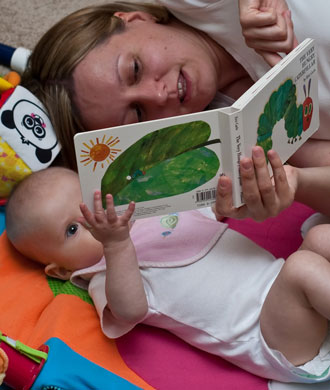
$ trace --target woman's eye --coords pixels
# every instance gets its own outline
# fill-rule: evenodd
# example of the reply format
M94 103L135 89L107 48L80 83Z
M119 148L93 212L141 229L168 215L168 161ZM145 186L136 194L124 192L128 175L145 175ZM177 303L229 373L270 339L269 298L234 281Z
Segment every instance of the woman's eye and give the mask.
M66 231L66 233L67 237L71 237L72 236L77 232L78 228L78 224L73 224L69 225Z
M139 62L136 60L135 59L133 64L134 76L134 80L135 82L138 81L139 76L140 68Z

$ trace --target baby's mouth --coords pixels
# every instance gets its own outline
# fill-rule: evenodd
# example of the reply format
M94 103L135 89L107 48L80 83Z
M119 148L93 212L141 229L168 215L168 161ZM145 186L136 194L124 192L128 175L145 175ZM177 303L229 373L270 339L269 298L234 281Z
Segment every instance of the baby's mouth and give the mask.
M186 96L187 84L186 80L181 72L180 72L177 85L178 92L178 96L181 103L183 102Z

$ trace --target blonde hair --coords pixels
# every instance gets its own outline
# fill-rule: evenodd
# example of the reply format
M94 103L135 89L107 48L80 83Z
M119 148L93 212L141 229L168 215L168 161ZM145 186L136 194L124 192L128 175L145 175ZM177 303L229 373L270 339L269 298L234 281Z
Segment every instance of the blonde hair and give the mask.
M22 77L22 85L28 89L38 97L46 107L62 148L61 152L64 165L76 170L76 162L73 141L74 134L85 131L84 126L79 117L79 113L73 102L74 95L72 73L79 62L94 48L102 43L114 33L122 31L124 27L124 22L113 14L117 12L143 11L153 15L158 23L168 23L172 15L163 7L146 3L139 3L115 2L103 5L86 7L71 14L61 20L45 33L34 49L30 57L27 68Z
M38 226L38 220L43 221L43 215L38 214L38 206L43 201L48 201L51 196L51 192L54 185L61 186L60 178L67 177L71 178L76 177L78 178L77 173L69 169L61 167L51 167L33 173L18 183L10 195L6 205L6 231L8 238L14 246L23 238L28 235Z

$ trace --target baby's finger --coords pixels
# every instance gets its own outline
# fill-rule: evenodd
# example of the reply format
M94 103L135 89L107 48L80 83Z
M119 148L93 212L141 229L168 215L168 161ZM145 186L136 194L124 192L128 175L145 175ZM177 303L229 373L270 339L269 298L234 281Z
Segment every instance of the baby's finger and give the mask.
M128 207L125 211L125 213L121 216L123 222L128 222L131 218L135 210L135 204L134 202L130 202Z
M83 218L80 219L79 217L78 222L82 223L86 228L89 228L90 226L95 224L95 220L94 215L89 209L86 204L82 203L80 205L80 209L83 215Z
M81 224L83 226L88 230L91 230L92 229L92 225L88 223L86 219L83 217L78 217L77 220L77 222Z
M105 213L102 205L102 198L101 191L99 190L95 190L94 195L94 212L95 220L98 222L102 222L104 218Z
M95 190L94 195L93 202L94 200L94 210L95 214L97 212L103 211L102 200L101 191L99 190Z
M114 223L116 222L118 217L114 206L113 196L110 194L106 194L106 204L107 218L110 223Z

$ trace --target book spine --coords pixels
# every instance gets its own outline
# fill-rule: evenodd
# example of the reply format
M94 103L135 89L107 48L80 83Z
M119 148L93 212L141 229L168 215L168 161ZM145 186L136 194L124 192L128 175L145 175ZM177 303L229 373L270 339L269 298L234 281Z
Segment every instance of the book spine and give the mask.
M223 110L219 110L220 132L222 161L223 167L223 173L231 178L232 182L233 196L233 204L236 208L243 204L243 199L240 172L240 161L244 148L244 142L242 122L242 115L241 111L237 111L233 112L225 109Z

